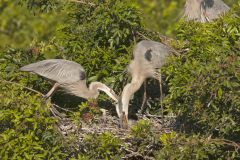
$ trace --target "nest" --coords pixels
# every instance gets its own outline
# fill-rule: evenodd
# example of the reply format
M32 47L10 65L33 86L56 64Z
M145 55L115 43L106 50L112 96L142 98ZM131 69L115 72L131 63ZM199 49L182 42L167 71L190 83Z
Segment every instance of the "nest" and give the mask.
M82 121L77 125L71 121L72 120L68 118L63 114L56 109L56 105L54 106L50 109L54 116L58 118L59 120L56 125L56 127L61 134L66 138L71 135L77 136L77 142L75 142L76 146L79 150L85 148L82 146L85 136L91 134L95 134L99 135L106 132L110 132L116 137L124 141L124 146L121 147L121 150L126 154L120 159L153 159L153 154L154 148L158 147L159 149L159 144L155 144L149 143L141 154L137 151L138 149L133 145L136 140L133 136L129 136L131 132L131 127L135 125L139 120L146 120L151 123L151 132L158 134L169 133L175 128L175 116L167 116L163 117L158 115L141 114L137 114L137 120L129 120L129 129L124 129L120 128L119 123L119 118L110 114L104 109L102 116L95 117L91 117L91 120L86 122Z

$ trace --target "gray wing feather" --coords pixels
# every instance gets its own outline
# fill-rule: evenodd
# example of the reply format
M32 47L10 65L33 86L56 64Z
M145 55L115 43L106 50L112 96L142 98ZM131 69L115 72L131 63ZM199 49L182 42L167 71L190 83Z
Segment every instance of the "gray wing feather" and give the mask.
M22 71L26 71L35 73L46 78L60 83L61 84L68 83L72 83L76 82L80 80L84 80L85 78L85 71L81 65L75 62L61 59L48 59L50 60L45 60L27 65L19 69Z
M209 0L205 0L205 5L204 7L206 11L206 13L209 19L212 20L217 18L221 15L225 13L230 10L229 6L225 4L222 0L215 0L212 2Z
M136 46L133 53L134 55L134 59L138 59L139 62L146 61L146 53L151 54L151 61L150 61L152 65L156 68L160 68L165 62L165 58L170 54L170 49L165 45L161 43L154 41L144 40L140 42L136 45ZM150 52L148 51L152 51Z
M134 49L133 54L133 59L130 63L128 67L128 73L129 71L132 75L135 74L140 74L145 76L146 77L153 77L154 73L156 68L160 68L165 63L166 59L167 56L171 53L169 48L165 45L161 43L153 41L144 40L137 43L137 44ZM148 54L146 58L146 53Z
M228 6L221 0L187 0L185 4L184 16L186 19L187 20L193 20L204 23L208 21L212 21L212 20L217 18L229 10L230 10L229 6Z

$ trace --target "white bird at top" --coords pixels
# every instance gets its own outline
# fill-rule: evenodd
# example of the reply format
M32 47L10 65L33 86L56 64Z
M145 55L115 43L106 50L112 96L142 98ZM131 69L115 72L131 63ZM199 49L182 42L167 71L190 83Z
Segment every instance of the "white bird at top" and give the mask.
M184 18L187 20L192 20L203 23L208 22L210 22L215 19L220 17L222 15L230 10L230 7L227 5L221 0L186 0L184 14Z

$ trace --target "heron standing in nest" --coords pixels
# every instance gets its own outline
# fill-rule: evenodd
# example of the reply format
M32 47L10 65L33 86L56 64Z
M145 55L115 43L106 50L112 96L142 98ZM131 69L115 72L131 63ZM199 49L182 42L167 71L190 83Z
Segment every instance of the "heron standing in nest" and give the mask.
M128 67L128 71L131 75L132 79L131 82L126 85L123 90L121 97L120 97L116 106L117 112L119 116L120 114L120 123L123 128L127 128L128 126L128 113L129 103L130 99L135 92L140 88L144 81L148 78L153 78L159 80L161 86L161 81L160 68L165 64L167 56L170 55L171 51L167 46L161 43L153 41L147 40L143 40L136 44L136 45L133 51L133 59L130 63Z

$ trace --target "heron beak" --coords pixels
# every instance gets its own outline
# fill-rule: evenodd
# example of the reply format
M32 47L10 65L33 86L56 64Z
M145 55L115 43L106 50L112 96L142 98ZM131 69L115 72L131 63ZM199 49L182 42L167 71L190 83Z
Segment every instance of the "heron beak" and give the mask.
M103 91L116 102L118 102L118 97L113 90L109 88L106 86L102 86L97 89L99 89Z
M118 102L119 97L118 97L112 89L110 89L110 93L111 93L113 97L112 98L116 101L114 102Z

